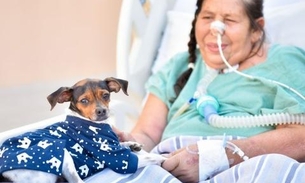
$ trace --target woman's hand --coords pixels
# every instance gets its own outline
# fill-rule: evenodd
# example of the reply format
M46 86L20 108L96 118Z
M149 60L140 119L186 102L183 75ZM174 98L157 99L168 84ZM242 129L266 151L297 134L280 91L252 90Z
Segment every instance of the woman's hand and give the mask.
M199 158L197 144L192 145L188 146L188 149L184 148L178 150L168 155L168 159L163 162L162 167L168 171L173 175L183 182L199 182Z
M134 137L129 133L127 133L116 128L117 127L112 127L113 131L115 132L118 137L120 142L132 141L136 141Z

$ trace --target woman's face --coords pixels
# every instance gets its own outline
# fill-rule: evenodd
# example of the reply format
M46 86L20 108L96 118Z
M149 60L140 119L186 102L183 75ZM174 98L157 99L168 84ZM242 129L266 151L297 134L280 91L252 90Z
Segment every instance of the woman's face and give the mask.
M211 23L218 20L224 23L226 27L224 33L222 37L222 43L221 47L225 57L231 65L235 65L240 63L248 59L251 53L252 49L252 45L257 41L258 37L258 31L254 31L250 29L250 22L243 8L241 0L205 0L199 13L197 19L195 33L196 39L198 44L204 61L211 67L217 69L222 69L226 67L220 56L217 44L217 37L211 33L210 28Z

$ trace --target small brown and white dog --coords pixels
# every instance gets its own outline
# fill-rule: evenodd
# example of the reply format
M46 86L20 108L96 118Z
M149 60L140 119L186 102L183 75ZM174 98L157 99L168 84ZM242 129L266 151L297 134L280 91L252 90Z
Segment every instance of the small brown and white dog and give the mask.
M122 144L107 122L109 115L109 111L110 93L122 91L127 95L127 90L128 82L123 80L110 77L104 80L92 79L81 80L71 87L62 87L47 97L52 109L59 103L70 102L70 108L72 114L68 114L65 121L59 122L42 129L25 133L19 136L8 139L4 142L0 148L0 170L1 176L4 181L11 181L21 183L50 182L62 181L62 180L74 183L81 183L85 178L101 171L105 168L110 168L114 171L120 173L134 173L138 168L153 164L160 165L165 159L163 156L146 152L141 150L141 145L135 142L126 142ZM139 152L133 152L132 147L139 150Z

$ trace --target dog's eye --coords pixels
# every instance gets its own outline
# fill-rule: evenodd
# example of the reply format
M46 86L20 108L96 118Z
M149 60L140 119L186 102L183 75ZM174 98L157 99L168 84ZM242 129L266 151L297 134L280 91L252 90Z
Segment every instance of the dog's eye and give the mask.
M82 99L79 101L83 104L88 104L89 102L89 100L87 99Z
M106 94L102 94L104 95L102 96L104 100L109 100L110 95L108 94L110 93L104 93Z

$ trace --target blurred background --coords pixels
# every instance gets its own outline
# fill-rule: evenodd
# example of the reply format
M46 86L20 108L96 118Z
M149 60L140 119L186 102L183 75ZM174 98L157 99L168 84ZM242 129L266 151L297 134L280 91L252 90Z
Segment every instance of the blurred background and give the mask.
M0 0L0 132L55 116L63 113L67 105L63 104L58 104L51 112L49 104L46 99L48 95L62 86L71 86L77 81L84 78L104 78L110 76L115 76L116 38L119 14L121 4L121 0L42 0Z

